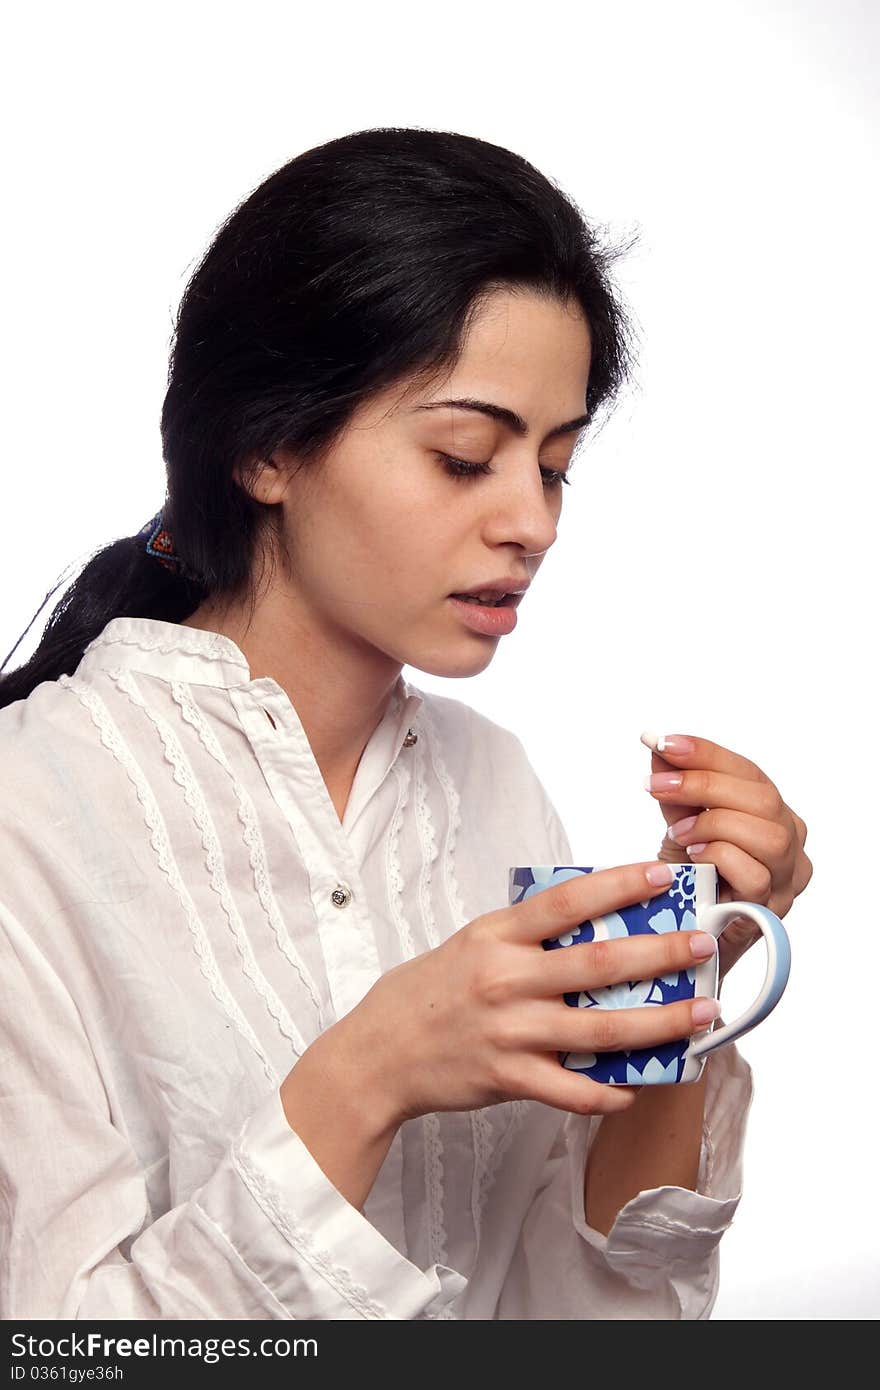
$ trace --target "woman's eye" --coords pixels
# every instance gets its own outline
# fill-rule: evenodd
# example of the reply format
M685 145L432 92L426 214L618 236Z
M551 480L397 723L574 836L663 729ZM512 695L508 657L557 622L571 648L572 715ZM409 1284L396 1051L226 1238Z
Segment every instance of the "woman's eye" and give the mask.
M461 478L487 474L492 472L491 466L488 462L478 463L469 462L438 451L438 456L443 462L447 472L452 476ZM564 471L541 468L542 476L546 487L556 488L563 484L570 485L570 480Z

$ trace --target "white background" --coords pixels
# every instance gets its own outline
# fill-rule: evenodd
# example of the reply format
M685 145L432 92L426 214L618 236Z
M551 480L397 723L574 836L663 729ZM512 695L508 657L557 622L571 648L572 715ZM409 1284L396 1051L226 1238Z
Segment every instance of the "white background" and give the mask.
M556 545L488 671L453 683L405 667L414 683L466 701L519 734L567 825L577 864L613 864L654 856L664 825L642 782L651 762L639 731L696 733L755 760L806 822L814 879L786 918L794 946L790 990L771 1017L739 1045L756 1071L742 1201L724 1241L716 1319L875 1318L880 1312L877 1204L878 915L871 867L878 863L876 612L878 351L878 9L867 0L712 3L377 4L369 7L202 3L17 7L5 20L4 376L6 385L0 659L9 651L51 587L110 539L133 532L160 506L165 488L158 430L173 312L188 275L223 217L278 165L320 142L367 126L412 125L457 130L508 146L555 179L614 237L639 232L639 245L616 270L641 336L638 380L601 432L579 453ZM724 984L725 1018L741 1010L763 978L763 948L757 946ZM12 664L30 655L48 608Z

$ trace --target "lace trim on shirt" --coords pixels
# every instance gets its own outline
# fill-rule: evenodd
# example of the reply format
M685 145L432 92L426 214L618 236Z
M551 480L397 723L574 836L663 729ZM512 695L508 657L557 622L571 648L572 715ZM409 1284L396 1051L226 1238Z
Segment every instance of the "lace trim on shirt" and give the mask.
M210 985L212 992L239 1033L252 1047L258 1057L269 1080L275 1085L279 1079L256 1036L222 979L206 933L174 860L167 830L157 802L137 762L126 745L103 700L79 678L61 675L56 684L72 692L89 712L101 738L101 742L118 760L134 786L143 809L145 822L150 833L150 841L160 867L177 896L184 911L202 973Z
M422 850L422 864L420 873L418 897L421 913L429 948L433 949L440 943L431 900L432 867L439 853L434 832L432 816L428 803L428 789L425 776L424 759L424 740L416 746L413 762L415 781L415 798L416 818L420 843Z
M472 1192L472 1209L474 1218L477 1249L479 1251L484 1209L497 1174L516 1134L527 1112L528 1100L515 1099L484 1111L472 1112L485 1120L487 1140L481 1152L482 1167L476 1171ZM499 1140L492 1146L492 1141L495 1131L490 1118L492 1111L499 1113L507 1112L507 1124Z
M196 776L176 736L166 721L154 711L140 693L136 680L131 672L117 670L107 672L135 706L142 710L159 734L166 758L173 770L173 780L183 791L186 803L200 832L212 889L219 897L241 960L244 974L260 997L282 1033L300 1054L305 1050L306 1044L284 1004L265 978L257 964L246 929L236 906L227 880L221 843L203 793Z
M444 1222L444 1194L443 1183L444 1171L442 1159L443 1151L439 1116L433 1112L422 1116L425 1144L425 1179L429 1196L428 1215L428 1264L445 1263L448 1258L446 1247L446 1234Z
M243 827L243 839L249 851L249 858L259 899L273 932L278 948L297 973L311 999L317 1013L317 1033L325 1030L319 994L308 970L292 942L281 915L270 883L264 843L252 798L237 778L218 740L195 703L190 685L175 679L171 683L172 694L181 711L182 718L194 728L207 751L224 769L230 778L239 805L239 818ZM307 1044L300 1036L299 1053L305 1051Z
M416 953L411 931L403 910L403 894L404 884L400 863L399 844L405 809L408 803L409 784L411 777L408 765L398 758L392 765L392 770L397 782L397 800L391 819L386 844L385 857L387 896L390 914L396 930L403 959L412 959Z
M411 779L410 767L397 761L392 769L397 781L398 793L386 843L386 878L390 911L396 930L403 959L412 959L416 952L411 930L403 909L403 880L399 855L399 840ZM424 1114L422 1124L425 1159L425 1183L428 1217L428 1264L439 1262L438 1249L443 1251L442 1260L446 1259L442 1209L442 1143L439 1132L439 1120L435 1114ZM420 833L421 842L424 848L425 837Z
M425 1146L425 1175L428 1200L428 1264L447 1263L446 1234L444 1222L443 1151L439 1117L432 1113L422 1116ZM419 903L429 948L434 948L440 943L431 901L432 865L438 854L432 819L427 800L427 788L424 772L423 742L415 746L414 767L416 820L422 853L422 862L419 881Z
M469 1111L474 1151L474 1165L471 1200L477 1252L479 1251L483 1211L502 1158L526 1111L527 1101L514 1099L508 1106L509 1123L499 1144L494 1146L495 1129L485 1108ZM453 915L456 931L468 924L455 872L455 847L461 823L460 798L442 756L432 713L424 706L420 716L423 727L427 726L433 769L446 798L449 828L443 864L446 895Z
M292 1213L281 1207L259 1173L248 1160L237 1139L232 1146L234 1161L246 1184L259 1205L270 1214L277 1228L285 1234L291 1243L351 1307L355 1309L366 1319L388 1319L388 1310L373 1300L364 1286L355 1282L350 1272L335 1261L325 1249L318 1244L308 1228L293 1217Z
M145 634L134 636L108 635L105 631L92 640L84 650L83 655L103 645L113 645L132 646L144 651L167 655L181 653L220 662L237 661L241 665L241 655L237 655L227 646L208 645L205 640L206 633L202 632L200 637L181 626L179 635L171 637L160 635L149 636ZM223 643L231 641L223 637Z

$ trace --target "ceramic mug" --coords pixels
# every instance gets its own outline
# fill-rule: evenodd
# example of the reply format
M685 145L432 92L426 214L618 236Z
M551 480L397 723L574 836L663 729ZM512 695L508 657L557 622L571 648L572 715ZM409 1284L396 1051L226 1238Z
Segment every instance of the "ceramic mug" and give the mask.
M699 1080L708 1053L737 1039L763 1021L779 1002L788 981L791 957L789 939L780 918L763 905L746 902L718 903L718 878L714 864L672 864L675 874L667 890L582 923L556 938L542 941L545 950L562 949L570 945L632 935L701 930L718 938L733 918L746 917L757 925L764 936L768 961L766 977L758 997L736 1020L713 1030L713 1024L688 1038L624 1051L560 1052L561 1064L604 1084L684 1084ZM698 996L718 997L718 953L707 960L654 979L620 983L564 995L567 1004L575 1007L628 1008L665 1004ZM599 868L567 866L528 866L509 869L509 901L512 905L573 877L594 872Z

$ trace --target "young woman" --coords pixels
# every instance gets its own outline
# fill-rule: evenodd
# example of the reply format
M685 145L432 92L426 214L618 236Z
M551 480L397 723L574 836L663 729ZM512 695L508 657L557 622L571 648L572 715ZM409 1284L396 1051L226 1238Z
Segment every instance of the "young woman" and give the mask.
M454 679L485 670L554 541L576 442L627 374L627 331L602 249L574 204L519 156L474 138L416 128L359 131L304 153L267 179L226 220L188 284L180 308L161 423L168 497L148 526L96 554L57 605L34 657L2 678L0 831L4 868L0 905L0 1311L5 1318L509 1319L708 1318L717 1293L719 1242L738 1205L751 1070L733 1044L717 1051L694 1086L602 1086L559 1065L559 1050L645 1046L706 1029L690 1001L608 1015L566 1006L564 992L687 968L694 932L544 952L540 941L661 889L655 860L603 870L506 908L509 865L572 862L567 836L517 737L457 700L426 694L401 678L403 664ZM716 863L733 890L785 913L809 876L804 827L756 765L703 739L689 751L654 751L654 769L685 769L683 787L657 796L670 823L697 808L694 856ZM730 928L725 967L751 943ZM670 831L660 861L685 853Z

